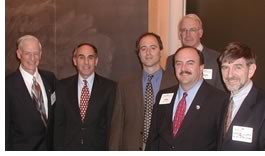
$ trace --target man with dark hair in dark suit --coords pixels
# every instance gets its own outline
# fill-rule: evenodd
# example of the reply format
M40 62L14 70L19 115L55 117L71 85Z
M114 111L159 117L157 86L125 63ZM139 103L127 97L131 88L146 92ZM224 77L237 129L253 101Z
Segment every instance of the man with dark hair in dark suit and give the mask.
M227 98L226 93L208 84L203 78L204 61L202 53L195 48L189 46L185 46L178 49L175 54L175 71L179 84L163 90L158 93L154 107L149 137L147 143L147 150L180 150L185 151L196 150L194 151L203 150L217 150L218 134L221 123L221 118L223 115L224 103Z
M257 87L251 80L256 70L256 56L254 52L246 45L238 42L232 42L227 45L224 50L219 59L221 63L221 67L222 75L224 82L227 88L230 92L230 102L227 101L227 105L225 114L223 118L222 127L220 135L219 150L226 150L224 151L232 150L239 151L246 150L248 151L265 150L265 92Z
M98 61L97 50L94 45L87 43L82 43L75 48L73 56L73 62L77 69L78 73L76 75L60 80L56 89L57 95L57 101L55 109L54 149L57 150L107 150L107 145L113 104L115 99L116 83L111 80L107 79L96 74L95 71Z
M21 61L18 70L6 77L5 100L5 138L6 150L46 150L51 150L52 146L53 105L55 102L55 89L56 79L53 73L38 69L39 62L42 54L42 48L40 42L35 36L29 35L25 35L18 39L17 44L18 47L16 52L17 58ZM35 90L36 87L38 91Z
M179 32L179 36L178 36L183 46L191 46L201 51L204 57L205 62L204 64L203 77L206 81L207 82L217 88L223 90L225 90L221 77L220 70L218 63L219 52L216 51L208 48L205 46L201 44L201 39L203 35L203 25L201 20L197 15L193 14L186 14L180 21L178 27ZM166 73L169 74L174 75L174 59L173 55L172 55L167 58Z

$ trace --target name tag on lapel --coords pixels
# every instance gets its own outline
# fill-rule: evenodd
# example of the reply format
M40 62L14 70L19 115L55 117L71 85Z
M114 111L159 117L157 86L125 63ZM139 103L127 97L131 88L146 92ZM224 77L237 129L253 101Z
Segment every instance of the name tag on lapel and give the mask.
M253 129L254 128L249 127L237 126L233 126L232 136L232 140L234 141L238 141L243 142L252 143Z
M56 101L56 95L54 91L51 95L51 105L53 105Z
M208 79L210 79L211 81L212 77L212 73L213 73L212 69L203 69L203 78L207 80Z
M160 99L159 104L162 104L160 105L165 104L170 104L173 97L174 93L165 93L164 95L163 93Z

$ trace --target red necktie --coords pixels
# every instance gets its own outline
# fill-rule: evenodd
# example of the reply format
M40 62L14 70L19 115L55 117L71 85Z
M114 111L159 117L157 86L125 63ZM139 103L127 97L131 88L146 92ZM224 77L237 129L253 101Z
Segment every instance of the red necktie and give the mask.
M173 122L173 136L175 137L180 127L185 116L186 104L186 99L187 93L185 92L184 91L182 99L179 101L176 112L175 113L174 119Z
M89 91L87 83L87 80L83 80L84 84L84 85L81 92L80 105L80 112L81 120L83 121L85 117L86 111L88 106L89 96Z

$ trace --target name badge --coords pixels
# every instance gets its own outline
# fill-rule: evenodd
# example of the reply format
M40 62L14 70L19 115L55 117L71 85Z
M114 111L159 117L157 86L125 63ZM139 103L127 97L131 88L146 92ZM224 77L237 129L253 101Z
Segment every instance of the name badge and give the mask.
M51 105L53 105L56 101L56 95L54 91L51 95Z
M203 69L203 78L205 79L209 79L207 80L212 79L212 69Z
M232 136L232 140L235 141L245 142L248 143L252 143L253 129L254 128L249 127L237 126L233 126Z
M162 96L161 96L159 104L170 104L173 97L174 93L164 93L166 94L162 94Z

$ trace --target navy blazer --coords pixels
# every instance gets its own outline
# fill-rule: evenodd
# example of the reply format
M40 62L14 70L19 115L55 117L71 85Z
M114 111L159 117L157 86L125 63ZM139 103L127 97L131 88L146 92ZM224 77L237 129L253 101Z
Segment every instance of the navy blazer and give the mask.
M114 81L107 79L95 74L94 85L93 83L92 93L90 97L88 106L84 120L84 122L81 121L79 105L78 104L78 74L62 80L59 82L56 91L56 96L57 100L55 108L54 143L54 149L57 150L106 150L109 134L109 130L112 112L112 109L115 98L116 87L116 83Z
M52 148L53 112L53 108L51 102L51 95L54 94L55 89L56 79L53 73L46 71L40 70L38 71L41 77L46 91L48 102L48 128L45 128L41 118L40 114L35 106L24 81L20 71L18 70L11 74L6 77L5 96L5 134L6 138L5 141L6 146L6 150L43 150L51 150Z
M221 120L223 115L223 111L225 107L224 102L228 98L227 94L222 91L215 88L204 81L198 91L187 113L177 134L174 139L172 132L172 118L173 108L178 88L178 86L174 86L170 88L162 90L158 93L152 116L152 121L148 139L147 144L146 150L160 150L164 151L173 150L180 150L184 151L197 150L217 150L217 146L219 130L221 125ZM166 93L174 93L172 100L169 104L159 104L161 96Z
M222 130L219 136L220 137L220 141L218 147L219 150L229 151L231 150L240 151L247 150L245 151L261 150L265 150L265 93L263 90L259 89L254 85L253 86L249 93L244 100L240 108L234 118L232 122L226 135L224 137L224 128L222 128ZM238 141L232 140L233 126L240 126L244 127L253 128L252 138L252 142L250 143L242 141ZM223 121L222 127L224 127L224 118ZM228 100L227 103L228 105Z

